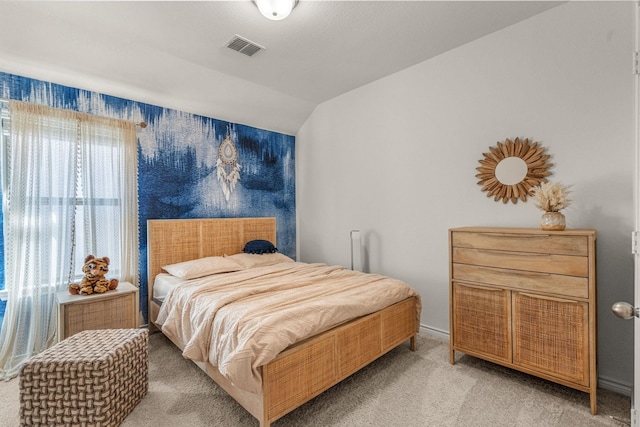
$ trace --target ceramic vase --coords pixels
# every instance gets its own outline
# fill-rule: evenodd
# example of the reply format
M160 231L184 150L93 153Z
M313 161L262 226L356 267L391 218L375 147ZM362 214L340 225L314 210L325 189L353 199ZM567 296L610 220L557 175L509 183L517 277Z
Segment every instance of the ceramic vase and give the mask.
M566 226L566 222L565 217L561 212L545 212L541 218L541 229L549 231L560 231L564 230Z

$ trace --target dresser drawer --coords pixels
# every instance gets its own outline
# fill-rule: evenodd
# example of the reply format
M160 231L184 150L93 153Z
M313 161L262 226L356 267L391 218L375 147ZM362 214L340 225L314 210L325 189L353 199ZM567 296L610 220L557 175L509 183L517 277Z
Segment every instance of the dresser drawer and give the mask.
M531 234L516 233L476 232L454 231L451 235L451 245L454 247L460 247L480 249L492 249L506 251L512 251L538 253L549 253L567 255L584 256L588 256L588 237L583 235Z
M511 269L586 277L589 275L589 267L588 258L583 256L575 256L551 254L547 253L513 252L494 250L461 248L455 246L452 250L452 262L459 263L495 267L505 267Z
M544 293L560 296L589 299L589 285L588 278L571 276L496 268L454 263L452 267L452 277L453 281L459 281L488 284L505 288Z

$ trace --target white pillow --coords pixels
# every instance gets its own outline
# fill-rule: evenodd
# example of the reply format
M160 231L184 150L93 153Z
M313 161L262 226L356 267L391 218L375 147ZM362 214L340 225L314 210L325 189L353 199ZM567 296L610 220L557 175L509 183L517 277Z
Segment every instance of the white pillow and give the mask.
M281 253L271 253L257 254L241 253L224 257L234 261L241 265L245 270L253 267L268 266L280 263L286 263L295 262L293 259Z
M213 257L208 257L182 262L161 267L163 270L172 275L185 280L201 277L214 274L238 271L243 269L243 267L233 260L222 256L217 256Z

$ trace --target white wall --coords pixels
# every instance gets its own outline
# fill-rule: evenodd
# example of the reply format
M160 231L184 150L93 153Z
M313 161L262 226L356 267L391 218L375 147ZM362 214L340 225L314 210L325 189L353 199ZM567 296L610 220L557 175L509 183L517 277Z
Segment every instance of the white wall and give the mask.
M633 259L630 253L630 235L634 225L633 185L634 169L634 80L631 70L634 27L634 4L630 2L571 2L322 104L313 113L297 135L297 168L299 260L349 265L349 230L360 228L366 248L366 270L403 279L421 293L423 300L422 324L426 327L448 332L448 228L467 225L538 227L540 214L532 202L506 205L482 194L474 174L484 151L506 138L531 138L541 143L552 156L551 180L573 185L573 205L565 211L569 228L596 228L598 257L599 367L602 386L630 393L633 369L632 323L619 320L610 314L610 305L617 300L633 301Z

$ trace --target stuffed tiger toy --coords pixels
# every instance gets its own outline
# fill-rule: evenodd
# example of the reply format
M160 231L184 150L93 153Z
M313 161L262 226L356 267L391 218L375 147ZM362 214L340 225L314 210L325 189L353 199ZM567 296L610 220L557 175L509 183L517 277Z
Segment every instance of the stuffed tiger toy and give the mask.
M110 259L108 257L96 258L92 255L88 255L85 259L85 263L82 270L85 274L80 284L71 284L68 289L70 294L90 295L93 293L103 293L107 291L116 289L119 283L118 279L111 279L109 280L104 277L109 270Z

